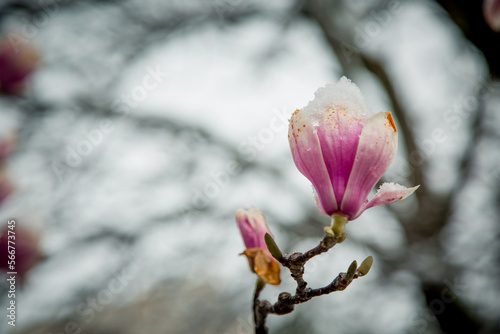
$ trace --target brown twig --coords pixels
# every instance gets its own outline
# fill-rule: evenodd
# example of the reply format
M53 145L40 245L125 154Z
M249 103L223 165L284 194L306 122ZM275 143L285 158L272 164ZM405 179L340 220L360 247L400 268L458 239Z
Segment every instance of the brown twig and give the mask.
M336 291L343 291L350 285L353 280L359 278L361 275L357 270L352 279L346 281L346 273L340 273L331 283L324 287L315 289L305 289L303 293L299 295L298 293L292 296L290 293L284 292L280 294L276 303L272 305L267 301L260 301L257 299L254 300L254 305L256 320L257 318L261 321L256 323L256 334L262 333L267 333L267 327L265 332L258 331L258 329L262 327L268 314L284 315L293 312L295 305L307 302L313 298L319 296L329 294Z
M259 296L264 286L259 278L254 295L253 309L254 313L255 329L255 334L267 334L268 330L265 324L266 319L269 314L283 315L293 312L295 305L306 302L315 297L331 293L337 291L342 291L346 289L354 279L362 276L362 272L347 270L351 273L340 273L331 283L324 287L315 289L308 288L307 283L303 278L306 263L312 258L318 255L326 252L337 244L345 240L346 235L343 232L341 236L334 236L326 235L320 243L315 247L304 253L298 252L292 254L288 256L284 256L278 260L282 265L288 268L297 284L296 292L294 296L287 292L283 292L279 295L277 303L272 304L267 301L260 301Z
M306 289L302 295L297 294L293 296L291 294L284 292L280 294L276 303L269 308L269 313L276 314L280 315L289 313L293 311L294 305L306 302L315 297L331 293L337 291L342 291L346 289L351 283L355 279L361 276L359 274L358 271L351 280L346 280L346 273L340 273L331 283L324 287L315 289Z
M322 241L315 247L308 251L304 253L297 252L290 255L279 260L282 265L290 270L292 278L296 281L297 285L296 293L300 296L304 296L307 286L307 282L305 282L303 278L304 272L304 267L307 261L316 256L322 253L326 252L333 247L338 243L343 241L344 238L340 237L336 237L325 235Z

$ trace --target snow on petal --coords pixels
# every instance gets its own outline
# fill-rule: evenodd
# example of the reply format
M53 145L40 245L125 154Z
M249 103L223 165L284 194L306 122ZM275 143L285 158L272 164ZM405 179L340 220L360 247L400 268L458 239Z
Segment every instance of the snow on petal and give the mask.
M334 106L343 106L346 110L349 116L363 119L367 117L368 111L365 101L358 87L349 79L344 76L335 84L328 84L318 89L315 93L315 98L311 101L301 111L308 114L315 122L321 122L325 112Z
M406 198L415 192L419 187L419 185L414 187L408 188L404 186L400 185L396 183L388 183L386 182L381 185L374 196L370 201L366 202L362 209L353 219L357 218L361 213L367 209L380 205L393 203L397 201L402 200Z

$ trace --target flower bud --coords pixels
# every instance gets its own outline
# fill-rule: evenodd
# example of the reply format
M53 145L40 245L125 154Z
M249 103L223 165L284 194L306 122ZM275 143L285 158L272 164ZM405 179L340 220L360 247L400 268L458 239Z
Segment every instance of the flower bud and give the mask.
M371 116L359 88L344 76L337 83L318 89L313 100L304 108L295 111L291 118L288 137L293 159L300 172L311 181L315 191L317 204L320 211L329 216L343 216L348 221L356 220L366 209L379 205L392 203L405 198L412 194L418 187L409 188L393 183L384 183L371 200L366 199L372 189L389 167L397 151L397 132L395 123L390 112L381 112ZM340 237L344 226L339 223L331 227L335 235Z
M361 277L367 274L371 268L373 264L373 257L371 256L369 256L362 262L358 269L357 269Z
M251 271L257 274L268 284L277 285L281 284L280 275L280 267L274 258L266 243L266 235L268 235L268 241L272 248L273 253L279 257L281 252L273 240L271 233L262 214L253 208L248 210L238 210L236 214L236 218L246 249L242 254L247 257Z
M344 279L345 279L346 282L350 282L353 278L355 274L357 266L357 262L355 261L353 261L349 267Z

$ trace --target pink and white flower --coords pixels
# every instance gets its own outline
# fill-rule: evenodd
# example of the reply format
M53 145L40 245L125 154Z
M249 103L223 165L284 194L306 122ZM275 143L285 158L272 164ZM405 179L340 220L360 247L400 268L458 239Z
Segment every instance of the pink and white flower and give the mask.
M373 198L368 200L368 195L390 165L397 151L397 131L391 112L383 112L370 116L363 97L357 86L344 76L335 84L330 84L317 90L315 97L308 105L292 115L289 128L289 141L294 161L299 171L311 181L316 193L316 202L322 213L334 217L343 217L346 221L358 218L366 209L376 206L395 202L411 195L418 187L409 188L393 183L383 183Z
M248 210L238 210L236 214L236 220L246 247L246 250L242 253L247 257L251 271L257 274L267 283L274 285L278 285L281 283L280 276L280 267L269 251L264 238L266 233L272 236L264 217L260 212L254 209L250 209Z

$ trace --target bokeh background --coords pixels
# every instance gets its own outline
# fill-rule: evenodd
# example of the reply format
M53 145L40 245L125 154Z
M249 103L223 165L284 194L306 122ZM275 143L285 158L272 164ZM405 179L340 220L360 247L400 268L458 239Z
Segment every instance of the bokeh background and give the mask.
M375 262L369 275L353 282L348 290L313 299L285 317L269 316L270 333L500 333L500 111L500 35L486 24L482 1L269 1L221 0L198 1L126 0L5 1L0 4L0 30L3 40L0 54L1 230L5 233L8 219L16 218L18 266L26 266L16 285L17 327L6 325L7 283L2 277L0 333L124 333L201 333L252 334L251 301L255 279L241 253L245 249L233 218L236 209L254 206L264 213L280 247L286 252L304 251L317 245L329 220L315 206L309 182L295 169L288 146L287 129L291 112L306 105L317 88L346 75L359 86L373 112L392 111L399 130L399 153L382 181L395 181L407 186L422 185L412 197L392 205L371 209L347 226L348 240L307 264L305 278L313 288L326 285L352 262L373 255ZM281 291L294 291L294 282L283 269L283 285L267 287L262 296L273 302Z

